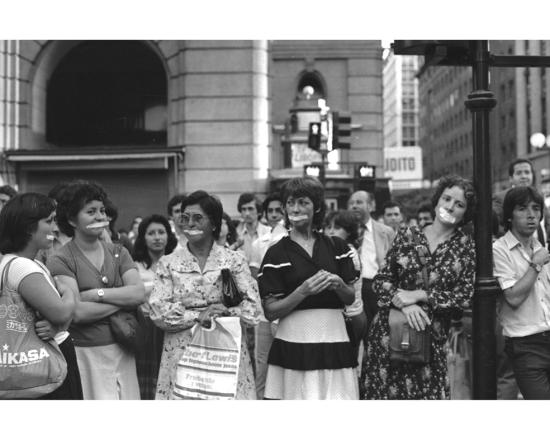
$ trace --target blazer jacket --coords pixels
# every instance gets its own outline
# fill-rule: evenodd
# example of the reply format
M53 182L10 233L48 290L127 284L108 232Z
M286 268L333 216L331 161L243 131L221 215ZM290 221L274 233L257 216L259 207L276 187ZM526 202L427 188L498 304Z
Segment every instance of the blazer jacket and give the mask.
M396 234L393 229L373 219L372 221L373 229L374 245L376 253L376 262L381 269L385 264L385 257L388 251L391 247ZM363 243L363 237L365 230L364 225L360 232L359 256L361 254Z

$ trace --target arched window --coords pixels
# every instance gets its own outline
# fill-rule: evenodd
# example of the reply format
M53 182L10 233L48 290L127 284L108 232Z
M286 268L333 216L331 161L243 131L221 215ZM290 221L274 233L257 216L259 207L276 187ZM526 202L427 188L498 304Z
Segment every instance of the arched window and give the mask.
M298 82L297 91L298 95L303 95L307 94L317 99L321 98L324 99L326 98L326 90L325 83L321 75L317 72L304 72L301 76Z
M46 141L59 146L104 146L166 145L167 78L160 58L145 44L135 41L89 41L78 45L68 52L57 66L48 82L46 109Z

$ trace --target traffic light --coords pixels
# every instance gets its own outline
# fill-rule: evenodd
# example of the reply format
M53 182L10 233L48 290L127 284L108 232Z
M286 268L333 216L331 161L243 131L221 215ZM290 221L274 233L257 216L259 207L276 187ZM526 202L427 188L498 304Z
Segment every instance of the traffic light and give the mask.
M342 112L332 112L332 149L351 149L351 114Z
M321 144L321 123L314 122L309 124L308 143L308 147L314 150L319 151Z
M360 164L357 169L357 173L359 178L375 178L376 176L376 166L365 164Z
M321 174L321 165L311 164L309 165L304 165L304 176L308 176L318 178L320 178Z
M362 190L373 193L375 192L376 172L376 166L365 163L356 165L355 170L355 190Z

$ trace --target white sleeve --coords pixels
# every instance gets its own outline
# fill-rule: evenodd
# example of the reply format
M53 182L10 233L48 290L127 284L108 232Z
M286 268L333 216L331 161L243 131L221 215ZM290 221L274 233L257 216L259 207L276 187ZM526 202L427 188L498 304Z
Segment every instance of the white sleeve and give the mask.
M13 291L17 291L22 280L27 276L33 273L39 273L43 274L43 272L38 265L31 260L23 257L18 257L13 259L10 264L7 281L7 287L13 290ZM9 264L9 261L5 264Z

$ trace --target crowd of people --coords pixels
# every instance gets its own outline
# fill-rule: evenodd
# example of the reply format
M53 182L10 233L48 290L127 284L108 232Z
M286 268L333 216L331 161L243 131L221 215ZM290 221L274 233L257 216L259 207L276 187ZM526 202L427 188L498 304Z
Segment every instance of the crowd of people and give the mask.
M255 193L242 193L237 202L240 220L230 218L216 195L200 190L172 197L167 204L167 216L157 213L135 218L127 232L115 229L118 210L99 183L78 181L56 185L47 196L34 193L16 194L12 188L0 188L0 274L7 268L5 288L18 295L35 311L34 328L40 338L59 347L67 362L67 375L61 386L42 399L172 399L176 385L178 364L193 337L195 326L210 327L215 319L228 316L240 319L242 332L236 392L236 399L449 399L448 340L452 324L460 321L471 306L475 276L475 250L471 225L476 209L475 191L469 180L453 175L441 177L430 201L420 205L414 217L407 220L399 203L388 200L377 216L374 195L363 190L352 193L345 209L327 212L324 189L318 180L307 176L288 180L279 193L270 194L262 201ZM499 398L550 399L550 298L544 198L535 189L532 165L526 160L518 160L510 165L511 190L495 194L494 259L495 275L503 290L498 309L498 370ZM408 330L429 335L428 358L422 362L396 362L392 355L393 312L402 313ZM222 297L222 270L228 270L242 298L236 306L226 306ZM130 344L117 329L119 320L135 319L138 331Z

